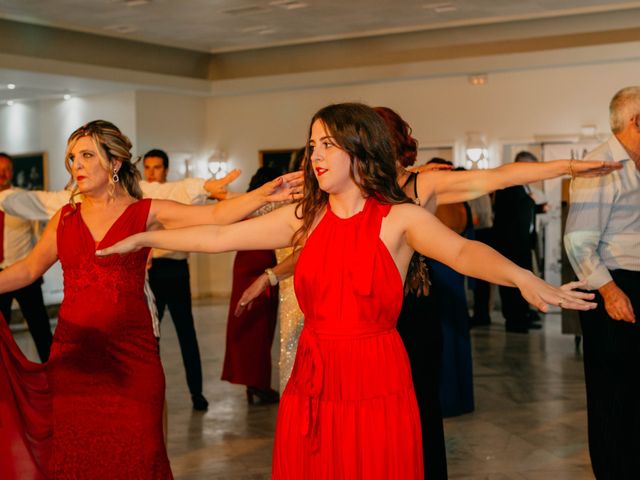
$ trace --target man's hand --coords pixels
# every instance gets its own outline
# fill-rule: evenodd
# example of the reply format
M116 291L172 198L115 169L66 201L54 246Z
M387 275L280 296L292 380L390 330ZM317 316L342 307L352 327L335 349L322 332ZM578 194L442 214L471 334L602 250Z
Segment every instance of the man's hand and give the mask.
M612 281L611 281L598 289L604 300L604 305L607 312L610 317L615 320L620 320L631 323L635 323L635 316L631 302L625 293Z
M212 178L206 181L204 185L204 189L209 193L209 198L220 200L224 200L227 196L227 186L238 178L242 171L238 169L234 169L227 174L223 177L219 179Z

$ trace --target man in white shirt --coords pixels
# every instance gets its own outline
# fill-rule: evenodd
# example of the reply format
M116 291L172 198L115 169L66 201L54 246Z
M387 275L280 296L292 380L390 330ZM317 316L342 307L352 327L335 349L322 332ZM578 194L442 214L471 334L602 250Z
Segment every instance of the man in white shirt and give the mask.
M18 302L21 311L26 321L40 358L42 362L46 362L49 356L52 340L52 334L47 311L45 307L41 288L42 278L38 278L34 283L15 291L0 294L0 311L8 323L11 317L11 306L14 299ZM36 237L33 222L11 215L7 215L0 210L0 270L8 267L27 256L30 251L36 243ZM0 153L0 191L8 192L13 190L11 184L13 176L13 161L9 154Z
M590 454L594 473L597 479L623 480L640 478L640 410L637 405L638 374L640 363L640 326L636 322L636 316L640 311L640 86L623 88L613 97L610 106L611 137L584 159L604 159L622 162L623 168L607 176L596 178L574 178L571 188L571 202L564 241L568 257L578 277L587 281L587 288L595 291L598 309L580 313L584 342L584 360L587 397Z
M180 346L188 385L194 410L202 411L208 409L208 402L202 392L202 369L199 349L192 311L190 284L190 277L187 253L153 249L152 254L151 266L148 271L149 283L155 297L158 316L161 321L166 307L168 308L175 327ZM144 178L151 186L155 183L162 184L166 182L169 166L169 159L167 153L158 149L152 149L143 156ZM177 199L185 203L197 203L186 199Z

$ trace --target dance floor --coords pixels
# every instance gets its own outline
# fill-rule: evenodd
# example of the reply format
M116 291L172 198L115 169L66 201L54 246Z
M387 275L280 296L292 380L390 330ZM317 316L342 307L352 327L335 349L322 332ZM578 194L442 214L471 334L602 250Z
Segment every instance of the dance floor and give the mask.
M528 335L505 334L497 313L492 326L472 330L475 382L476 412L445 421L450 479L460 480L573 480L592 479L587 448L586 409L581 356L575 353L573 336L561 335L559 315L547 315L544 330L532 332ZM167 380L167 395L169 410L169 452L176 480L224 479L259 480L270 478L270 460L277 409L275 405L247 405L244 388L219 381L224 353L224 341L227 306L226 301L200 300L194 306L205 378L205 395L211 404L206 414L192 411L178 345L172 323L167 315L163 323L161 352ZM34 348L27 333L18 333L17 337L23 349L33 358Z

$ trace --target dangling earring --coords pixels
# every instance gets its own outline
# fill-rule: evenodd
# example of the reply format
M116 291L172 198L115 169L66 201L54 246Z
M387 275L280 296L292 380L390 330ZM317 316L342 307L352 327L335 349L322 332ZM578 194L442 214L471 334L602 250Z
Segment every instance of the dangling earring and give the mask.
M115 167L113 171L114 172L112 178L113 183L118 183L120 179L119 180L118 171Z

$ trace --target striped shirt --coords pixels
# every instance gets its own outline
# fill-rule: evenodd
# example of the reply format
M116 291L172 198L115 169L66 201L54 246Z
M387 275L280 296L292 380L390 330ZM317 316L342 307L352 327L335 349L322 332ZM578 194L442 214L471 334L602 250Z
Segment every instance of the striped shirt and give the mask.
M588 289L597 289L613 280L609 271L620 269L635 271L640 271L640 172L625 149L615 136L611 136L607 142L599 146L588 155L584 160L620 161L624 167L608 175L594 178L574 178L571 187L571 202L564 240L565 247L573 269L581 280L587 280Z

